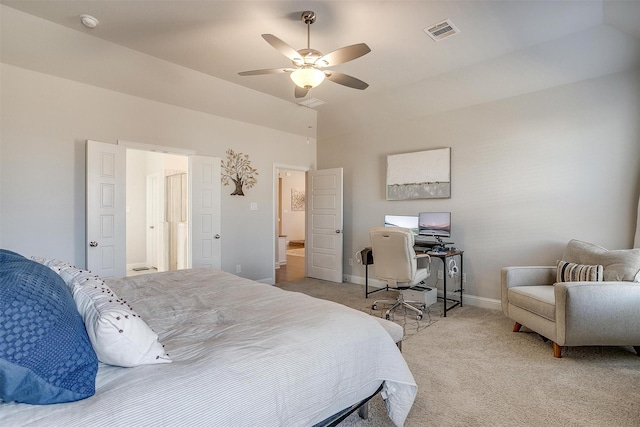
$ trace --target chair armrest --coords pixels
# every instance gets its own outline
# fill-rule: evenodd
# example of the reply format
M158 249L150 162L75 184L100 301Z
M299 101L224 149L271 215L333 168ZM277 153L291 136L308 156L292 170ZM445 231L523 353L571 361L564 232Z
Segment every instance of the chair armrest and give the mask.
M517 266L515 267L506 267L501 270L502 278L502 282L503 288L509 288L519 286L546 285L552 285L556 282L557 266Z
M637 307L640 300L640 283L634 282L557 282L554 287L556 306L557 340L559 345L640 345L640 312Z
M416 263L418 268L426 268L427 272L427 276L430 276L431 272L430 270L431 266L431 257L426 253L420 253L415 255Z
M501 305L504 313L508 316L508 289L513 287L541 285L553 285L556 279L557 273L557 266L515 266L502 268L501 273Z

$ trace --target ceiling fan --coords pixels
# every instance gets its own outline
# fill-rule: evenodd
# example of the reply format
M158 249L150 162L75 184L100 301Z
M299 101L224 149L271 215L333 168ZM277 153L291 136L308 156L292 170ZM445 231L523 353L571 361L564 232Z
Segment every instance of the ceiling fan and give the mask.
M346 74L326 69L329 67L344 63L358 58L372 51L364 42L340 48L325 55L310 47L310 25L316 21L316 14L312 11L304 11L301 16L302 21L307 25L307 49L296 50L273 34L262 34L263 38L273 47L292 61L294 67L284 68L264 69L241 72L237 73L242 76L283 73L289 73L292 80L295 84L295 98L305 97L310 89L317 86L323 82L325 78L333 82L349 87L362 90L367 88L368 84L356 78Z

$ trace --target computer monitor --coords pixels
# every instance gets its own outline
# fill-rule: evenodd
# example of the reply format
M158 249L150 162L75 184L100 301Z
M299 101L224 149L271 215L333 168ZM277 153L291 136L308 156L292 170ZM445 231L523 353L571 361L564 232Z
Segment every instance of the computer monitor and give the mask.
M402 215L385 215L384 222L384 227L401 227L410 229L414 235L418 235L419 227L419 220L418 216Z
M451 212L420 212L418 218L419 230L419 234L425 236L430 236L438 238L445 237L451 237Z

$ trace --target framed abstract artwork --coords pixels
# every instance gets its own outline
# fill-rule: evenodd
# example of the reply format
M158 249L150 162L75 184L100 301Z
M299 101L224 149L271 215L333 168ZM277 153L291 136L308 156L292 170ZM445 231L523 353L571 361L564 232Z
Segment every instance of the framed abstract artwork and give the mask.
M435 149L417 152L392 155L387 155L386 196L386 200L400 200L434 198L451 198L451 175L450 171L451 147Z
M305 191L293 188L291 190L291 211L305 211Z

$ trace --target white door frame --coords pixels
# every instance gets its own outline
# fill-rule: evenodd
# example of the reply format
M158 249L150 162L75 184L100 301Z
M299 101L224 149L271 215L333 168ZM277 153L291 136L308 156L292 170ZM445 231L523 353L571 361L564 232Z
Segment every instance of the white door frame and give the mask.
M278 184L278 170L283 169L304 172L306 182L306 172L311 171L310 167L277 163L273 163L273 215L272 220L274 227L271 258L273 261L274 269L273 280L275 285L276 276L275 271L275 266L276 254L279 236L278 225L278 191L279 193ZM305 205L305 230L306 228L306 203ZM305 277L306 275L306 262L305 264ZM305 246L305 257L306 255L306 244Z

